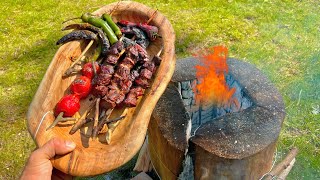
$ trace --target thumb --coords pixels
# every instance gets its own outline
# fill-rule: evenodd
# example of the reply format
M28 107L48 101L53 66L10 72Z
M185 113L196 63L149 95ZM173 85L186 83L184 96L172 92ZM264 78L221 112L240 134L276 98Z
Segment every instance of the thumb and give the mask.
M54 157L56 154L61 155L65 154L74 150L76 146L74 142L63 140L64 139L53 138L41 147L33 152L30 156L30 157L26 166L22 174L21 179L50 179L52 174L52 165L50 161L50 159Z
M62 155L72 151L75 149L76 145L74 142L69 141L57 138L53 138L40 148L37 150L38 158L41 159L49 159L53 158L56 154L58 155Z

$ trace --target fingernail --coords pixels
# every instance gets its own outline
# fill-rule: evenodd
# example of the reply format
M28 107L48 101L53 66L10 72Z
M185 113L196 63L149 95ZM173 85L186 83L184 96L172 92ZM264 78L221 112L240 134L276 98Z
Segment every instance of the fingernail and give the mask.
M66 147L70 149L74 149L76 146L76 144L74 142L70 141L66 141Z

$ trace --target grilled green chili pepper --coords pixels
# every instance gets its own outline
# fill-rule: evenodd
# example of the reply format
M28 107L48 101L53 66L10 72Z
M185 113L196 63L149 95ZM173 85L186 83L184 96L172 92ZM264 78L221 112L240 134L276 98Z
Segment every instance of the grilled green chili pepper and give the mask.
M105 13L105 14L102 15L102 17L107 23L111 28L117 36L119 39L122 35L120 28L113 22L113 21L110 15Z
M109 41L105 34L104 33L101 29L87 23L83 23L85 24L71 24L63 28L62 30L68 30L72 29L83 30L89 30L98 34L99 38L101 42L101 56L106 56L107 54L107 52L110 47Z
M95 33L92 32L87 30L76 30L78 31L73 31L70 33L64 36L56 42L56 45L58 45L66 43L70 41L77 40L85 39L86 40L96 40L98 39Z
M101 28L105 32L108 37L111 44L111 45L117 42L118 40L117 36L114 33L110 26L104 20L90 16L90 14L88 13L86 13L82 15L81 18L83 21L88 23L94 26Z

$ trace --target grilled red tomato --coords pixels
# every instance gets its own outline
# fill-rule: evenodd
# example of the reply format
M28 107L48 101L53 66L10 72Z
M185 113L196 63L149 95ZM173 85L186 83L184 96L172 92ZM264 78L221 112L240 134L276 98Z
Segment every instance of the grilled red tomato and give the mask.
M89 63L86 63L83 67L81 71L83 76L85 76L91 79L94 77L94 72L92 64L92 62L87 62ZM100 67L98 63L96 62L94 62L95 68L97 73L101 72L100 71Z
M61 98L59 102L57 104L55 108L55 116L57 116L62 112L64 113L63 117L70 117L74 115L75 113L79 111L80 107L80 101L79 97L78 97L74 95L65 95L65 96Z
M81 77L77 77L72 83L70 87L70 89L74 95L78 96L79 98L83 98L87 97L91 90L91 79L85 76L79 76Z

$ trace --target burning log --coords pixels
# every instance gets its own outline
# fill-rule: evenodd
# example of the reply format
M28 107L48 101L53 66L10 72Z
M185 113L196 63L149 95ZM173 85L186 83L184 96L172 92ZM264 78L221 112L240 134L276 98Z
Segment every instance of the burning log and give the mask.
M193 58L189 58L183 60L177 61L176 69L172 79L172 83L168 87L155 108L148 129L149 149L152 163L162 179L176 179L179 177L183 179L192 176L196 179L219 179L223 178L234 179L258 179L271 169L276 143L285 114L284 107L281 95L265 76L260 71L250 64L233 59L228 59L227 63L229 67L229 71L226 77L230 89L235 88L233 95L239 103L231 100L229 105L224 107L218 107L214 105L210 105L194 99L195 95L192 92L198 82L194 66L199 65L200 61Z

